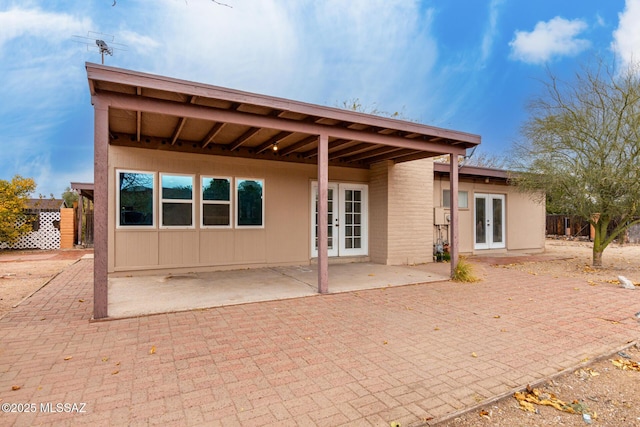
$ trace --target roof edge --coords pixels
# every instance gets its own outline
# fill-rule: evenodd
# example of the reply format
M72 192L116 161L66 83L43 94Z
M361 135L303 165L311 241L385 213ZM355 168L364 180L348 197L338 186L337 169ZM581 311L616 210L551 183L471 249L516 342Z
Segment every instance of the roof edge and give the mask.
M350 121L365 125L389 128L450 139L465 143L467 148L481 144L481 136L456 130L441 128L409 121L395 119L320 105L232 89L213 85L109 66L86 62L87 75L91 88L93 79L123 84L129 84L161 90L171 90L190 95L216 97L233 102L246 103L309 115L318 116L341 121ZM125 82L121 76L126 76ZM159 82L165 83L159 86Z
M491 168L475 166L468 166L461 166L458 170L460 175L474 176L481 177L488 177L505 179L509 179L509 175L510 171L507 170ZM445 163L434 162L434 172L442 174L450 174L450 164Z

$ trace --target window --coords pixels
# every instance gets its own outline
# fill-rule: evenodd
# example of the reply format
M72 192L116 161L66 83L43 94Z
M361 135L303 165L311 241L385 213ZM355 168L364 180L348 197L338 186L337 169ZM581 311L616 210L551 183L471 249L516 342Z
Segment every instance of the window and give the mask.
M458 191L458 208L464 209L468 209L468 191ZM446 208L450 208L450 189L444 189L443 191L442 206Z
M194 194L193 190L194 176L190 175L180 175L160 174L161 186L161 225L164 227L194 227Z
M117 222L119 227L150 227L154 226L154 188L155 174L142 172L128 171L117 171L117 183L118 187L116 204L118 209Z
M238 179L236 181L236 227L264 227L264 180Z
M202 220L201 225L204 227L231 227L231 178L202 177L202 209L201 214Z

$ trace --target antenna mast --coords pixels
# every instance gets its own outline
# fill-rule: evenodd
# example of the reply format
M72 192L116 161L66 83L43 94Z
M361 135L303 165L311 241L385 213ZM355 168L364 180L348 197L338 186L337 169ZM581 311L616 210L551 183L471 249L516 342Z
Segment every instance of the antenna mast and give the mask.
M99 49L101 55L102 65L104 65L104 57L105 53L111 56L113 55L113 48L109 47L105 41L98 39L95 42Z
M112 35L90 31L88 31L87 36L80 36L76 35L72 36L73 41L87 45L87 50L93 50L97 49L101 56L101 61L104 66L105 55L113 56L115 50L127 51L127 46L122 44L114 43L115 37Z

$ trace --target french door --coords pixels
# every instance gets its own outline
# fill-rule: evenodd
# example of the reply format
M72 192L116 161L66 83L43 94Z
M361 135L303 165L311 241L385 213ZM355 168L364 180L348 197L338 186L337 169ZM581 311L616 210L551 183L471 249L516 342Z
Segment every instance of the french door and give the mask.
M368 255L368 186L363 184L337 183L329 183L328 188L328 257L342 256ZM317 182L312 182L312 204L311 208L312 216L311 239L312 245L311 249L312 257L318 257L318 189Z
M475 249L494 249L505 248L505 196L492 194L475 194L474 225L475 223Z

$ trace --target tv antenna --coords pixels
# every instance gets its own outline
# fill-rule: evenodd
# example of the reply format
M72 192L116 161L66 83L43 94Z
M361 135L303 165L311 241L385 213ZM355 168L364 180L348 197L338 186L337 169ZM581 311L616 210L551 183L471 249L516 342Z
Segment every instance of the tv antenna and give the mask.
M114 42L115 38L113 35L90 31L88 31L87 36L83 36L73 35L72 37L73 41L87 45L87 51L98 51L101 55L102 64L104 64L104 60L105 54L113 57L114 50L126 51L128 46Z

